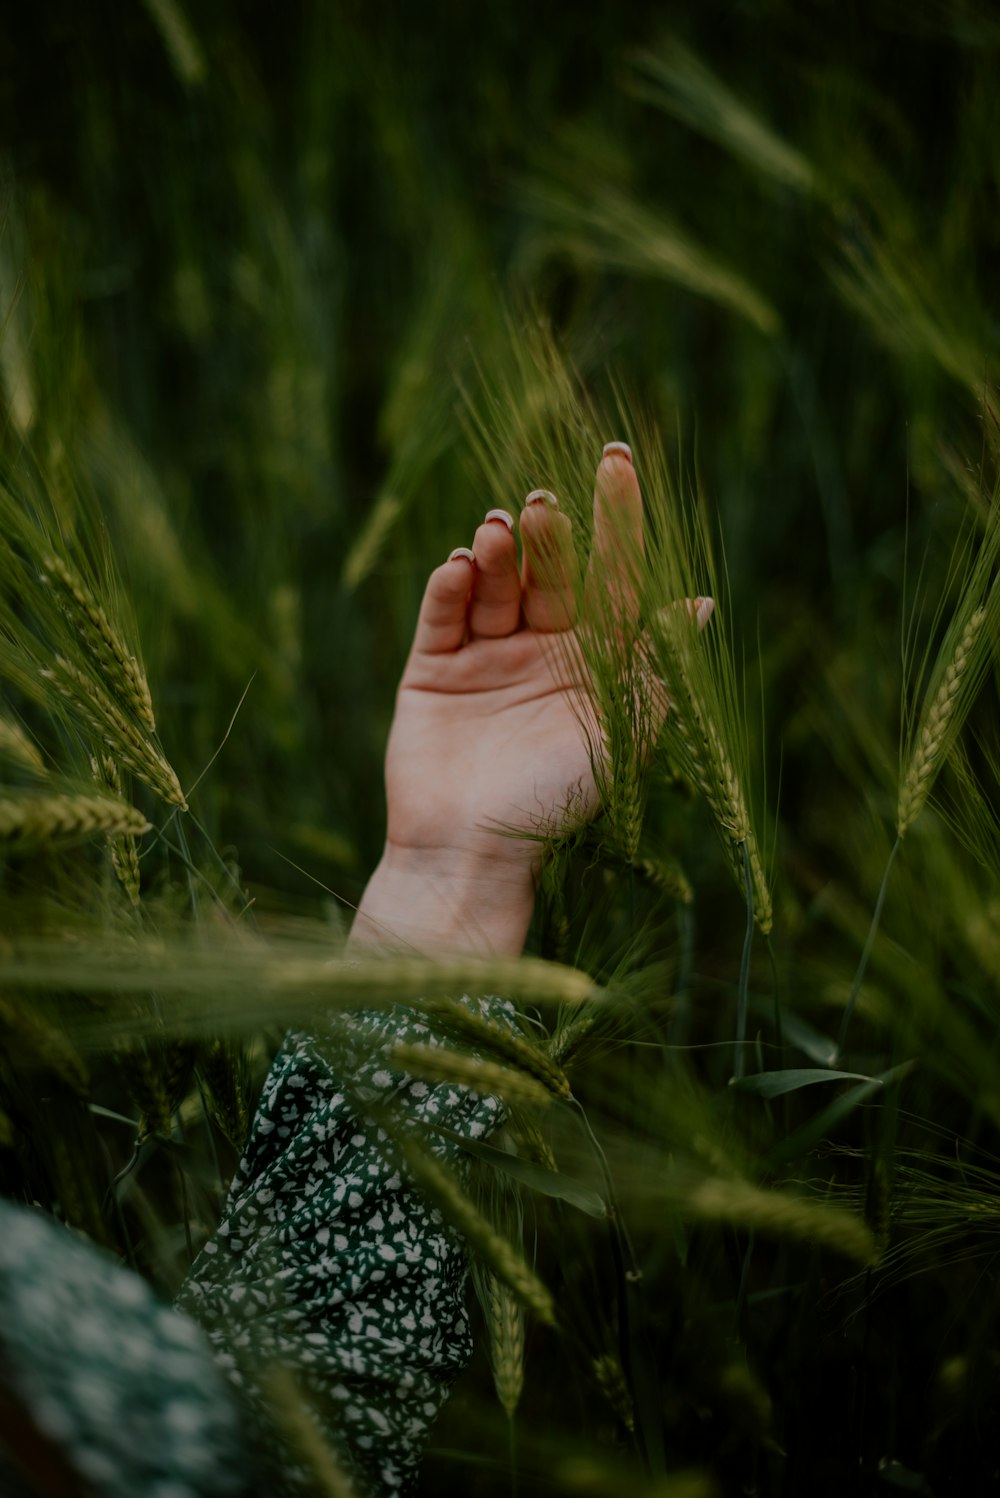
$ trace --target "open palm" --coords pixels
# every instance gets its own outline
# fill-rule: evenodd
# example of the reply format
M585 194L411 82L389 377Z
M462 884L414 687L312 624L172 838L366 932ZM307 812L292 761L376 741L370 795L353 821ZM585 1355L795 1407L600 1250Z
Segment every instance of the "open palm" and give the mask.
M456 551L429 579L410 656L400 686L387 757L388 841L393 847L517 860L531 857L531 845L498 836L498 828L531 836L594 815L600 806L591 760L593 714L574 625L574 555L570 522L550 496L538 491L526 502L519 523L523 557L520 567L511 517L493 510L476 532L472 548ZM642 500L630 454L623 444L609 444L597 472L593 550L588 567L587 590L617 594L622 628L631 627L634 561L642 545Z

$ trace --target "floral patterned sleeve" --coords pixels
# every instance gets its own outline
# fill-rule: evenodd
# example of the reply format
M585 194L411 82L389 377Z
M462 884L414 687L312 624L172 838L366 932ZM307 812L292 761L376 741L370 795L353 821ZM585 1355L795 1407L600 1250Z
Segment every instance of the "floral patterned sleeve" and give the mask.
M467 1264L461 1240L407 1178L378 1119L389 1105L397 1126L420 1129L423 1142L437 1157L459 1167L457 1146L423 1127L440 1125L467 1138L483 1137L501 1121L501 1103L458 1086L412 1080L392 1068L387 1055L398 1040L434 1042L427 1026L414 1011L400 1010L338 1022L327 1038L290 1035L270 1072L243 1159L233 1182L220 1227L198 1257L178 1304L203 1325L225 1370L247 1400L266 1418L266 1399L258 1388L260 1373L279 1365L289 1369L344 1464L362 1490L381 1498L410 1491L428 1431L472 1349L465 1295ZM477 1006L509 1024L512 1012L492 999Z

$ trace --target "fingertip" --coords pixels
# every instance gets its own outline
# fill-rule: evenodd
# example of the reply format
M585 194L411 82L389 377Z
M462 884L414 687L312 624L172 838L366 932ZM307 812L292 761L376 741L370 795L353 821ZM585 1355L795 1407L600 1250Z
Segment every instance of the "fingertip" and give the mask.
M489 573L498 571L506 573L517 568L517 549L514 533L513 519L504 512L497 512L506 516L502 523L496 518L486 517L477 529L473 543L473 553L475 557L477 572L477 587L481 583L484 570Z
M447 560L449 563L458 560L465 560L475 567L475 555L473 549L466 547L456 547L450 552Z
M714 612L715 604L714 599L708 595L695 600L695 618L699 631L703 630Z
M602 452L602 461L611 458L621 458L634 466L633 454L630 446L623 441L613 440L604 445Z
M533 629L545 632L561 631L571 627L575 616L575 595L576 563L572 537L572 523L570 518L545 502L527 504L521 515L521 534L523 546L522 578L525 616Z
M546 501L527 503L520 516L520 528L522 540L530 547L546 549L554 543L558 546L567 539L572 530L571 518L558 509L557 504L551 505Z

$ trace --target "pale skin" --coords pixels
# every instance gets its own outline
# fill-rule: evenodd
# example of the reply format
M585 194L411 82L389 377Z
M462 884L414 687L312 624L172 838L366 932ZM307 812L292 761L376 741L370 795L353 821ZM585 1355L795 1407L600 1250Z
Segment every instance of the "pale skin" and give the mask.
M387 836L384 852L362 898L349 944L356 949L394 945L429 955L519 955L531 920L541 849L537 832L595 816L600 806L586 724L593 721L586 671L575 645L587 622L575 620L574 559L570 523L552 496L537 490L523 505L517 527L522 554L519 562L513 517L492 510L477 529L471 548L460 549L430 575L400 688L386 756ZM642 550L642 498L630 451L613 442L604 449L594 487L594 527L584 597L612 597L618 629L636 628L635 560ZM704 623L711 601L696 600L698 621Z

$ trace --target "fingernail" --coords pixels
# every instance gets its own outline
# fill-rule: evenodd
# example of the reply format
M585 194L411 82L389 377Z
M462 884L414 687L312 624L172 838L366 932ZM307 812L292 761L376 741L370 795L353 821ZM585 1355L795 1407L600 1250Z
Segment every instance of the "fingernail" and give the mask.
M558 501L555 495L549 491L542 489L537 489L528 494L525 500L525 507L540 503L544 503L551 508L558 509L559 507Z
M469 547L457 547L451 551L448 557L448 561L460 558L465 559L474 565L475 561L474 552Z
M624 457L630 464L634 462L631 449L628 444L622 441L615 440L608 443L604 446L602 453L603 458L618 456Z
M714 600L710 597L706 597L698 600L696 611L696 621L699 630L704 629L714 610Z
M485 516L485 522L496 521L502 522L512 534L514 529L514 519L506 510L497 508L489 510Z

